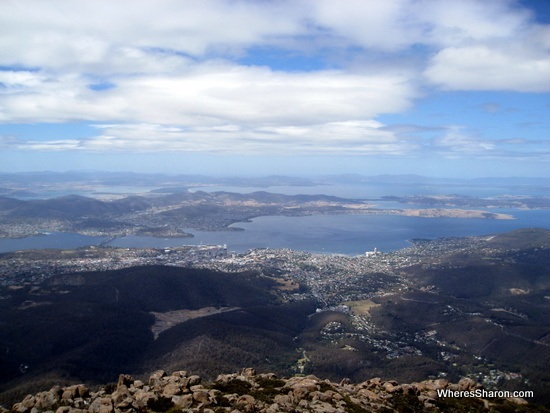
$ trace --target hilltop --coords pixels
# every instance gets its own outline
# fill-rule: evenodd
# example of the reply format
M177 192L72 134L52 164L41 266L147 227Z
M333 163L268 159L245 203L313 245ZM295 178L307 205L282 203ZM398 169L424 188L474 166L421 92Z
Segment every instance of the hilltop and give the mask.
M338 383L320 379L312 375L280 379L274 373L258 374L251 368L245 368L239 373L221 374L213 382L203 382L200 376L188 375L187 371L177 371L168 376L163 370L154 372L146 382L121 373L117 383L91 390L82 384L64 387L56 386L49 390L25 397L22 401L13 405L11 412L16 413L46 412L69 413L155 412L160 413L192 412L211 413L234 412L263 412L268 413L287 412L352 413L382 412L386 413L445 412L548 412L548 409L530 404L523 398L500 395L487 391L470 379L463 379L456 383L450 383L446 380L430 380L409 384L400 384L394 381L384 381L377 377L355 384L346 379ZM461 397L444 397L442 392L453 392Z

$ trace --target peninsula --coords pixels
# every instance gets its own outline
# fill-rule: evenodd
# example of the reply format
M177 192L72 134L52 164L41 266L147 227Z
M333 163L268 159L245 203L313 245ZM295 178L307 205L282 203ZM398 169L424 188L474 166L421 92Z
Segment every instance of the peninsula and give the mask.
M132 235L160 237L188 237L193 235L184 230L192 229L205 231L240 230L230 225L261 216L303 216L321 214L387 214L408 216L493 219L514 219L511 215L482 210L475 210L455 208L400 209L375 206L371 201L360 199L349 199L325 195L286 195L261 191L245 194L226 192L185 191L167 194L150 193L146 196L130 196L109 200L103 200L77 195L69 195L57 198L24 200L0 196L0 237L7 238L25 237L47 232L69 232L87 235L114 237Z

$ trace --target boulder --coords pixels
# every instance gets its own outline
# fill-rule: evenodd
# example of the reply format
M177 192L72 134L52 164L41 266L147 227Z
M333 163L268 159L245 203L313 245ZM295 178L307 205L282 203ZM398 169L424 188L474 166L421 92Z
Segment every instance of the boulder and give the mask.
M117 383L117 389L122 386L130 387L134 384L134 380L133 379L130 375L124 374L120 374Z
M300 378L292 383L289 387L292 389L293 393L296 398L304 398L308 393L316 391L320 389L320 387L318 379L313 377L308 376L304 378Z
M309 406L309 410L313 412L322 413L334 413L338 412L338 409L326 402L316 401L318 402L312 402Z
M362 398L367 400L376 401L377 401L381 399L379 395L373 391L369 389L364 388L359 390L358 389L357 395Z
M69 400L77 398L84 398L88 397L90 393L88 388L82 384L79 384L70 386L64 388L63 391L61 398L64 400Z
M46 410L50 410L55 404L59 402L60 398L58 392L54 391L53 393L51 390L47 392L43 392L36 394L35 399L35 403L34 407L41 411Z
M128 397L123 400L117 403L115 406L118 410L126 410L132 407L134 402L134 400L132 397Z
M292 405L292 400L289 395L281 394L277 395L275 395L274 400L275 403L283 408L288 407Z
M163 391L163 395L169 397L182 394L182 390L180 386L171 382L164 387Z
M172 400L176 407L183 409L186 409L192 406L193 402L194 399L192 394L185 394L187 395L177 396L173 396Z
M149 381L149 385L153 386L158 384L162 381L160 380L166 376L166 372L163 370L157 370L150 376Z
M252 368L248 367L250 368L246 368L241 371L241 375L245 377L252 377L256 376L256 371Z
M158 398L158 396L154 394L155 393L148 391L143 390L145 389L138 389L133 396L135 401L139 402L139 405L143 405L143 406L147 405L147 404L149 400L153 400Z
M12 409L13 410L18 413L25 413L30 412L30 411L34 406L36 401L35 397L31 395L27 395L21 402L14 405Z
M236 404L239 408L245 412L250 412L255 411L256 405L256 401L254 397L250 395L242 395L237 399Z
M117 389L112 393L111 397L115 405L117 405L127 398L130 397L130 392L127 386L123 384L122 384L117 387Z
M208 405L210 402L210 396L207 390L203 389L199 389L199 390L193 392L192 394L193 400L204 405Z
M393 393L401 393L403 392L403 388L395 382L385 382L383 385L384 390L388 393L392 394Z
M481 387L481 386L472 379L467 377L459 380L458 384L459 390L465 391L470 390L474 390Z
M174 411L196 412L243 413L264 412L269 413L290 412L345 413L349 411L393 411L398 392L414 398L428 411L437 412L437 391L444 388L468 391L477 389L481 386L471 379L465 378L452 385L446 379L428 380L411 384L399 384L394 381L386 381L376 378L355 385L344 379L339 385L328 380L321 381L315 376L297 376L277 382L277 387L273 389L267 385L266 380L277 378L272 374L258 374L250 367L238 373L220 375L216 380L219 384L236 380L245 380L250 385L250 395L237 392L227 394L209 385L202 385L200 376L188 376L186 371L173 372L169 377L162 369L152 374L149 380L149 386L126 375L120 375L115 390L113 385L106 386L95 392L90 392L82 383L63 388L56 386L50 390L27 396L8 411L0 408L0 413L115 413L150 412L152 405L148 402L165 398L172 402ZM269 401L263 399L264 392L257 392L259 399L254 398L255 390L261 390L262 386L269 387L269 398L274 397ZM510 399L511 403L519 404L518 410L530 407L525 399ZM482 400L486 410L490 410L489 400ZM274 395L270 393L278 388Z
M190 386L199 385L201 382L201 377L197 375L193 375L188 378L187 387L190 388L192 387Z
M144 383L140 380L135 380L133 383L132 387L137 388L135 389L140 389L144 387Z
M88 411L91 413L112 413L114 409L113 408L112 399L109 397L99 397L94 400L90 405Z

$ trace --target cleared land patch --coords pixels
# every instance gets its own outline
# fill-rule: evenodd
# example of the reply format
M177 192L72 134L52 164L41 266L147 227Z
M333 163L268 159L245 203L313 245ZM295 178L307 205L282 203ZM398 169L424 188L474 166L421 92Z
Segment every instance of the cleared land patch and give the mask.
M370 310L380 306L380 304L378 304L369 299L364 299L366 300L350 301L343 303L349 307L353 315L360 316L370 316Z
M164 312L150 312L155 318L155 322L151 328L154 335L155 340L157 339L160 333L171 328L176 325L192 319L199 318L231 311L239 309L239 307L222 307L218 308L212 306L204 307L197 310L179 310Z
M282 280L278 279L276 280L277 284L275 288L281 291L298 291L300 287L300 286L296 281L288 279L289 280Z

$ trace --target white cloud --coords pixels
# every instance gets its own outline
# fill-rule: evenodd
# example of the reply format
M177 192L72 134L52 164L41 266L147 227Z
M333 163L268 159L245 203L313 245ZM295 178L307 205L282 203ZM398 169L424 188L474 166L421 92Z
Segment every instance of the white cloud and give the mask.
M0 18L0 64L62 68L107 65L125 48L148 50L158 48L199 56L212 51L240 49L252 44L262 43L274 37L302 35L305 28L301 25L302 12L298 13L302 6L291 6L292 3L241 1L194 0L118 1L101 0L87 1L53 0L46 3L40 0L29 0L24 2L11 1L3 3Z
M345 44L359 46L370 49L390 51L398 50L409 46L419 40L422 30L422 22L412 17L411 12L416 8L411 0L396 0L374 1L353 0L347 1L317 0L312 3L312 21L321 28L325 30Z
M42 151L54 151L75 150L79 150L80 141L76 139L50 140L38 141L40 140L24 140L11 136L0 136L0 148L4 150Z
M459 127L451 127L444 135L433 140L433 144L437 151L440 151L451 156L478 155L485 155L491 153L495 148L494 142L473 137L463 133Z
M5 71L0 75L5 79L9 79L8 83L4 82L4 90L0 89L0 121L8 123L27 122L63 122L83 120L106 120L113 119L113 112L121 111L128 103L120 97L93 91L88 88L88 80L81 75L71 74L55 75L43 72L13 71Z
M41 73L17 72L5 74L12 82L2 100L0 119L15 121L31 121L42 120L69 121L75 119L95 121L139 122L182 125L220 125L231 124L240 125L311 124L349 119L369 119L381 113L399 111L408 107L415 94L415 90L405 79L394 76L364 76L335 71L324 71L309 73L293 73L275 72L267 68L244 67L224 62L198 65L180 75L150 75L126 77L118 79L114 88L102 91L89 90L87 79L81 76L66 75L53 79ZM24 93L9 93L20 87L14 83L18 77L27 85L32 82L33 86Z
M356 122L341 122L302 126L264 127L244 130L231 125L207 127L203 126L183 128L147 124L103 125L101 134L81 141L79 147L89 150L120 150L149 151L153 148L160 151L215 152L246 154L265 153L292 154L311 153L329 153L371 155L381 154L388 155L403 154L419 147L416 143L403 141L392 133L382 129L384 125L374 121L360 121Z
M351 47L394 52L420 44L437 48L465 46L472 43L514 39L533 26L530 12L517 6L514 1L444 0L394 0L374 1L352 0L339 1L325 0L284 0L265 2L247 0L190 0L183 2L178 0L134 1L84 0L77 2L69 0L27 0L23 2L12 1L4 2L0 19L0 64L54 68L68 70L89 68L96 71L127 70L131 73L141 69L136 64L131 71L132 62L137 63L149 53L156 54L159 50L181 53L200 58L210 55L225 56L244 53L245 49L252 46L278 46L293 50L326 48L335 53ZM127 58L128 64L120 63ZM145 55L136 57L140 52Z
M450 90L507 90L527 92L550 92L550 57L546 54L542 55L530 53L520 47L496 48L490 48L486 46L470 46L472 47L447 48L437 54L433 59L425 74L430 81Z
M299 152L376 153L393 155L418 152L420 143L372 120L381 115L402 112L411 107L426 83L448 90L506 90L533 92L550 91L550 27L534 24L531 13L512 0L487 1L473 0L394 0L374 1L352 0L287 0L269 1L237 0L158 0L154 1L70 0L5 0L0 17L0 123L85 121L112 124L99 135L86 140L17 142L18 147L93 150L178 150L251 153L284 150L285 146ZM284 53L305 54L329 60L333 69L287 72L260 66L238 64L240 57L273 47ZM455 131L433 142L435 148L460 154L482 154L494 149L489 141L476 140ZM110 85L104 90L95 90L91 85Z
M520 8L512 1L481 2L474 0L467 0L463 2L452 2L452 6L447 2L430 3L426 10L437 23L433 27L429 36L436 45L439 39L440 48L429 61L424 74L427 80L448 90L500 90L524 92L550 92L550 26L535 24L531 12Z
M424 149L434 155L447 158L468 158L475 157L479 159L513 159L550 160L550 151L542 149L548 146L548 140L537 140L524 138L502 139L497 139L493 140L485 139L467 131L465 127L453 126L449 126L443 135L433 139Z
M207 127L199 126L184 128L153 124L115 124L95 125L101 131L98 135L80 139L45 141L29 140L25 141L11 137L6 137L0 141L2 147L7 150L29 150L33 151L68 150L75 150L91 152L186 152L245 154L252 155L262 153L279 154L283 155L322 154L326 153L352 155L403 155L421 148L418 142L400 137L391 132L384 130L384 125L374 121L352 121L300 126L266 127L254 129L244 129L229 125Z
M484 1L476 0L440 0L436 1L430 0L419 0L413 8L416 19L424 23L424 29L422 42L428 43L442 47L462 46L478 42L490 42L496 39L513 39L531 25L532 13L526 9L516 7L516 2L512 0Z
M0 82L3 86L3 90L0 94L16 93L39 86L45 80L45 76L41 74L38 74L26 71L0 71Z

